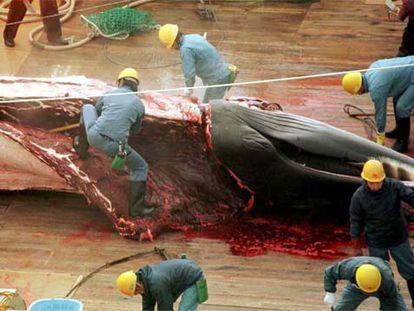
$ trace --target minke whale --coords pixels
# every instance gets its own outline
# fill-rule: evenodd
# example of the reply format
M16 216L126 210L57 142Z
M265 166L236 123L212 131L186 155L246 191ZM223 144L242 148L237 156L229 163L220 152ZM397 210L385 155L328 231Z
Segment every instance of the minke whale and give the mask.
M299 210L307 214L316 210L346 213L352 194L361 183L360 173L363 163L371 157L383 161L388 176L401 180L411 186L414 176L413 172L414 162L411 158L376 144L364 138L315 120L273 109L278 106L256 98L233 98L204 104L179 96L150 93L140 95L147 109L141 131L130 138L129 144L147 160L150 168L147 200L158 208L148 217L131 219L127 214L128 172L111 170L111 159L97 150L91 149L87 160L81 161L72 148L72 137L78 134L79 111L84 103L95 103L96 96L113 87L103 82L83 77L39 78L0 77L0 145L3 151L0 156L0 190L32 189L75 192L84 195L88 202L98 207L112 222L121 235L137 239L152 239L163 231L195 229L219 224L255 209L259 204L271 214L281 210ZM25 100L16 104L15 99Z

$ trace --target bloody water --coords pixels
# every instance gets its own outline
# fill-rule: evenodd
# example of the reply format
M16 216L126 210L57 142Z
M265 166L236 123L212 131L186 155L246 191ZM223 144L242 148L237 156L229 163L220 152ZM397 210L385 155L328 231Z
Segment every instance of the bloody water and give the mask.
M332 259L341 258L351 255L344 251L344 248L349 247L350 239L348 226L346 224L340 225L335 225L328 221L322 221L318 222L303 220L294 220L289 217L283 217L279 219L270 218L266 216L251 216L246 218L246 217L222 224L204 228L200 231L190 231L186 233L186 238L193 238L198 237L222 240L229 244L231 252L235 255L251 257L265 254L269 251L276 251L318 259Z

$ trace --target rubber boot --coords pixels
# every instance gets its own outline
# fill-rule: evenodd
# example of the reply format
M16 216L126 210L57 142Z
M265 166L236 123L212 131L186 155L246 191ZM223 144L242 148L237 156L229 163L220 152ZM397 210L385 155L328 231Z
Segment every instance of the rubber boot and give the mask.
M89 145L87 138L86 130L82 122L80 124L80 135L73 138L73 147L78 155L79 155L79 158L83 160L87 158L88 153Z
M408 289L411 299L412 308L414 309L414 279L411 279L407 281L407 285Z
M399 119L395 112L396 111L396 107L397 101L394 97L393 99L393 103L395 118L395 123L396 125L394 129L390 131L385 133L385 137L387 138L394 139L398 138L399 134L399 126L398 128L399 123Z
M408 149L409 142L410 128L410 117L406 117L408 118L399 118L399 126L398 124L399 132L399 136L396 141L392 147L392 149L398 152L402 153L407 151Z
M140 216L144 216L148 215L153 212L155 208L151 206L147 206L145 203L146 185L146 181L131 181L130 184L129 207L129 216L133 218Z

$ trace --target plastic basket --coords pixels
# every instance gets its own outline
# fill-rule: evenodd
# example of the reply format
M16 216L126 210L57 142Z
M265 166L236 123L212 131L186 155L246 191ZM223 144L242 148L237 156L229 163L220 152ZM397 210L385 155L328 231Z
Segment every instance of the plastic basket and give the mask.
M53 298L51 299L43 299L37 300L31 304L28 310L29 311L83 311L83 305L80 301L72 299L57 298Z

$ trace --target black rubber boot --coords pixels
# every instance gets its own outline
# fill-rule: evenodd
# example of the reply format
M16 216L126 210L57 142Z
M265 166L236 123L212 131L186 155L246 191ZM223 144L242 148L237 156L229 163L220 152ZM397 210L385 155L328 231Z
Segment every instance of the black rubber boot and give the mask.
M131 181L130 183L129 208L129 216L133 218L140 216L145 216L150 214L156 209L152 206L147 206L145 203L146 185L146 181Z
M414 20L413 18L409 18L408 22L404 30L400 47L396 56L397 57L403 57L407 56L414 55Z
M86 130L82 122L80 124L80 135L73 138L73 147L78 155L80 159L86 159L86 158L88 154L89 144L87 140L87 137Z
M407 281L407 285L411 299L412 303L411 302L413 310L414 308L414 279L411 279Z
M386 138L395 139L399 137L399 126L398 128L399 123L399 119L395 112L396 110L396 106L397 102L396 98L393 98L393 103L395 118L395 123L396 125L394 129L390 131L385 133L385 136Z
M5 46L10 47L14 47L15 45L14 39L10 38L5 38L4 41Z
M406 117L408 118L399 118L398 124L399 132L399 136L396 141L392 147L392 149L398 152L402 153L407 151L408 149L409 142L410 128L410 117Z

